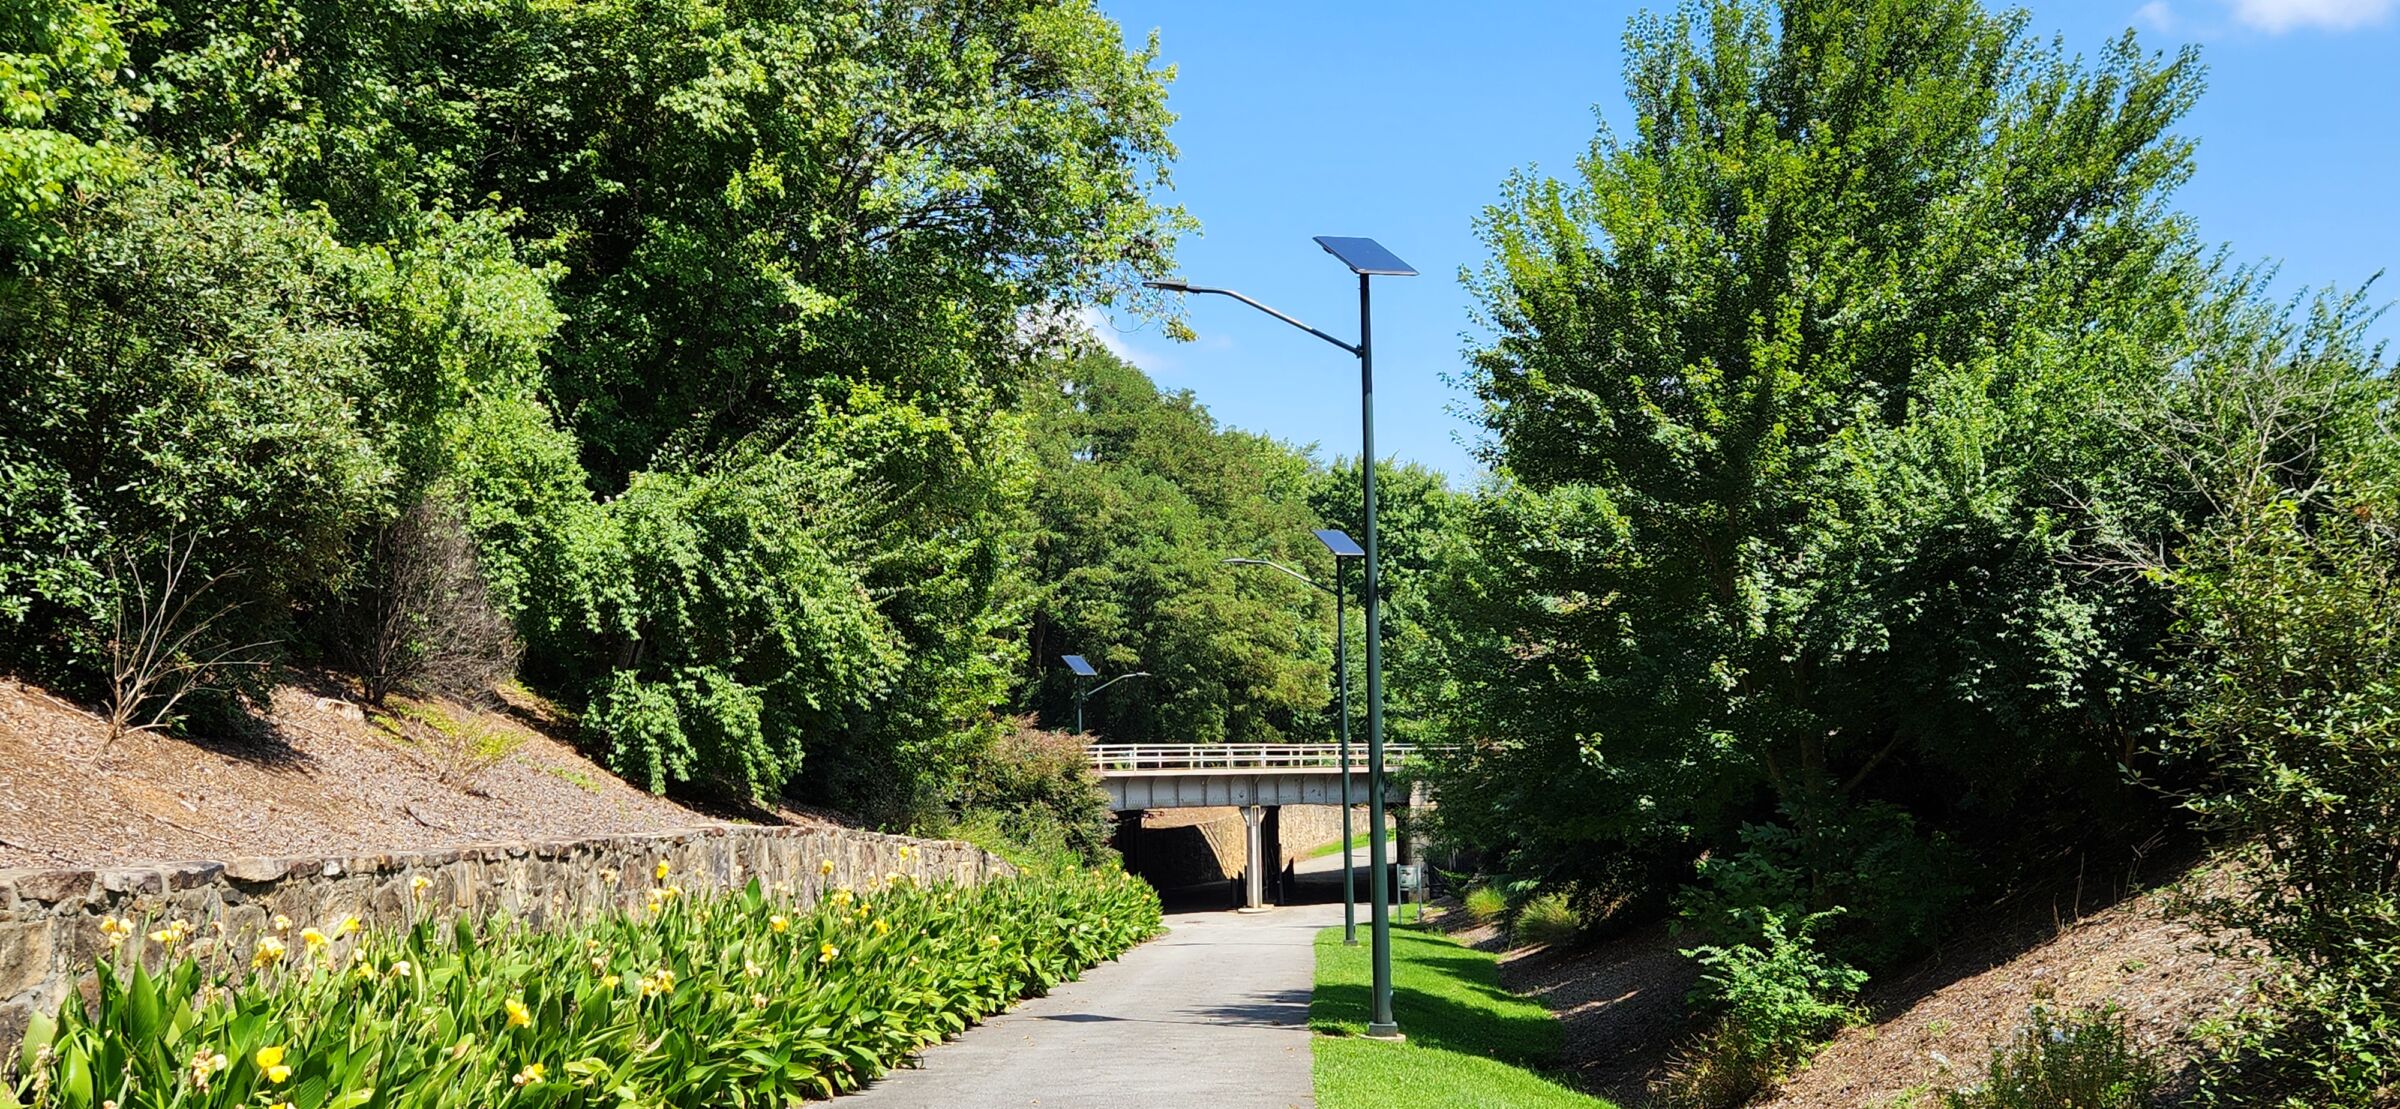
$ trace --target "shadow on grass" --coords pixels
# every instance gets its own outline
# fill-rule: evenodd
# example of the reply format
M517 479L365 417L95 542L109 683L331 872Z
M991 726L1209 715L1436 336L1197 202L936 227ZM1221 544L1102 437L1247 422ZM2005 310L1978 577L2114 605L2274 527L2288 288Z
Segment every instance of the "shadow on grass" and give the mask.
M1462 948L1447 939L1426 933L1397 930L1393 932L1393 1015L1411 1044L1499 1060L1539 1070L1557 1065L1562 1029L1545 1008L1500 989L1493 959ZM1337 939L1319 952L1333 973L1322 976L1309 1009L1311 1027L1329 1034L1362 1034L1369 1015L1370 992L1367 948L1340 948Z

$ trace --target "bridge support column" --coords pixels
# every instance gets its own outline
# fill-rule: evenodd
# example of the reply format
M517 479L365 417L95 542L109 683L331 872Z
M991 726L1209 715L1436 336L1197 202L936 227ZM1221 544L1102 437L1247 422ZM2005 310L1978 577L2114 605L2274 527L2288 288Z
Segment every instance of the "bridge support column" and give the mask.
M1246 828L1245 903L1240 912L1265 912L1263 901L1264 871L1266 866L1262 827L1266 812L1265 806L1249 805L1241 809Z

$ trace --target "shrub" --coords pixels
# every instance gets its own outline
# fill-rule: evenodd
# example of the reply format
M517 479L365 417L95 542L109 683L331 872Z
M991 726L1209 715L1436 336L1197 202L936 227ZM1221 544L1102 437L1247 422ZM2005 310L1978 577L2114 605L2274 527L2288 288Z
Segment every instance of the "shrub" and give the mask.
M1812 937L1835 913L1821 913L1803 919L1797 930L1788 930L1781 915L1768 911L1758 914L1759 945L1702 946L1682 952L1706 968L1691 995L1693 1006L1718 1013L1717 1025L1674 1067L1657 1096L1666 1105L1722 1107L1741 1104L1811 1056L1830 1032L1859 1019L1852 1001L1867 975L1818 952Z
M833 891L809 909L757 886L723 898L685 899L668 885L650 890L650 911L554 932L533 932L497 921L346 940L332 921L319 930L330 942L287 936L288 948L171 957L160 975L147 972L140 938L128 937L98 969L96 1001L87 1009L79 999L29 1026L13 1094L0 1086L0 1103L55 1109L166 1103L201 1109L287 1102L297 1107L706 1106L783 1104L855 1089L915 1050L1118 954L1158 930L1156 896L1127 876L1080 871L1000 880L969 888L918 888L902 880L881 892ZM264 967L239 982L247 961Z
M474 790L485 772L499 764L523 744L524 733L496 724L488 715L471 710L463 716L454 716L431 704L393 704L393 716L376 716L375 722L398 737L415 745L441 782Z
M2113 1007L2076 1011L2062 1017L2043 1005L2035 1005L2025 1028L2014 1038L1994 1048L1988 1078L1978 1086L1946 1094L1945 1109L2146 1109L2166 1079L2161 1064L2132 1040L2120 1013Z
M1545 945L1560 945L1572 942L1581 934L1581 922L1567 894L1560 892L1551 892L1537 896L1518 909L1512 932L1518 942Z
M1088 767L1081 740L1067 733L1038 730L1029 718L1020 718L975 754L963 778L958 798L961 824L988 829L999 841L1038 854L1062 854L1087 863L1106 859L1111 825L1107 796Z
M1949 876L1962 870L1961 854L1941 836L1921 834L1912 815L1882 801L1856 805L1829 803L1784 806L1784 824L1747 824L1740 831L1741 848L1699 862L1699 884L1678 897L1680 919L1703 937L1717 944L1756 942L1761 909L1788 920L1840 906L1843 914L1823 934L1821 945L1846 962L1873 968L1885 967L1927 947L1966 891Z
M108 578L107 559L123 552L153 563L159 550L195 534L207 537L185 556L187 582L209 582L216 634L229 643L281 640L291 597L328 585L345 564L356 530L385 510L392 474L375 411L383 389L372 331L362 326L366 261L332 242L321 216L286 213L270 202L180 183L166 166L154 166L128 187L60 211L62 236L38 273L0 279L0 508L0 657L72 687L97 691L107 662L104 637L121 592Z
M2210 1078L2235 1104L2260 1104L2270 1089L2294 1106L2390 1106L2400 1085L2400 682L2400 539L2390 529L2392 492L2353 494L2327 489L2311 499L2240 505L2196 542L2172 578L2181 592L2189 662L2183 678L2190 706L2171 748L2204 770L2204 785L2190 794L2189 805L2242 845L2247 878L2192 905L2207 920L2263 942L2277 966L2260 998L2268 1008L2237 1024L2229 1062Z
M359 679L368 701L381 706L393 690L464 698L486 697L498 683L514 675L519 646L507 621L494 606L480 571L475 549L456 512L439 498L427 495L377 532L365 580L348 592L339 608L339 645Z
M1500 920L1507 912L1509 905L1505 893L1494 885L1482 884L1469 889L1464 896L1464 906L1470 917L1480 924L1487 924Z

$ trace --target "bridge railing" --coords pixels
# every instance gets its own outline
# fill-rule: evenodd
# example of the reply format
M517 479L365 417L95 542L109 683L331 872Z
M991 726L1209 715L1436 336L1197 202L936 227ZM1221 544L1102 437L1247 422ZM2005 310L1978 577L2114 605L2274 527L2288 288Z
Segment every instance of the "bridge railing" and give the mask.
M1341 769L1342 763L1339 744L1094 744L1086 746L1089 763L1094 770L1106 771ZM1410 744L1385 744L1385 768L1394 768L1418 749ZM1365 743L1353 743L1349 763L1352 768L1364 769L1370 766Z

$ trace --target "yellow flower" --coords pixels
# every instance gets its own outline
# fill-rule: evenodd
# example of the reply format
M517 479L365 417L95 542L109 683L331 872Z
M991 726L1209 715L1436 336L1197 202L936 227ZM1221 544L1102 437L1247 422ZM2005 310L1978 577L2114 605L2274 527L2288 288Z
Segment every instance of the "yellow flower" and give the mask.
M334 936L338 938L345 938L356 934L362 927L362 920L357 915L348 915L335 927Z
M839 949L831 943L821 944L819 960L820 964L827 964L834 960L839 954Z
M819 869L820 875L829 877L834 873L835 867L834 861L828 858L821 861Z
M292 1105L288 1102L276 1102L269 1105L267 1109L293 1109Z
M254 1062L265 1075L270 1084L280 1084L288 1080L292 1072L292 1068L283 1062L287 1049L281 1045L261 1047L254 1055Z
M669 863L661 860L654 868L654 879L661 881L667 878L671 869Z
M130 920L111 915L106 917L100 922L99 928L104 936L112 940L119 940L132 933L134 926Z
M903 886L909 881L908 876L897 871L886 874L887 883L896 887Z
M768 922L770 930L775 933L780 934L787 932L789 927L788 918L782 915L775 915L770 917Z
M329 942L327 936L318 929L312 927L302 930L301 938L306 948L312 952L321 949Z
M270 936L262 936L256 941L253 957L253 968L262 968L280 960L286 952L286 947L280 940Z
M413 971L411 963L405 960L399 960L391 964L388 974L393 977L408 977L412 975Z
M745 977L755 979L763 975L763 969L753 961L745 960L743 972Z
M831 901L838 907L847 907L853 899L852 893L846 888L834 890Z
M678 885L668 885L664 891L666 896L670 899L678 898L683 896L683 892Z
M989 947L999 947L1000 941L996 935L987 935L984 940L985 945Z
M769 1000L765 994L761 993L754 993L752 996L752 1003L755 1009L764 1011L768 1006Z
M661 912L665 906L667 897L663 890L654 888L647 893L646 903L648 911L655 913Z
M621 980L619 975L611 973L600 977L600 985L602 989L613 989L618 986Z
M432 883L428 877L420 874L411 878L410 887L415 896L422 897Z
M511 1079L513 1086L522 1087L538 1083L544 1080L546 1072L543 1064L537 1062L528 1064Z
M889 930L888 922L885 919L879 918L875 920L875 928L878 936L888 934Z
M512 997L503 1001L508 1027L528 1027L532 1022L530 1011L521 999Z
M279 913L274 916L272 922L274 930L278 932L285 932L289 931L293 923L289 917Z
M166 927L148 934L151 941L170 945L182 943L189 936L192 929L187 921L177 920L172 922Z
M902 845L898 851L898 855L901 861L905 862L911 859L914 854L914 848L909 845Z

